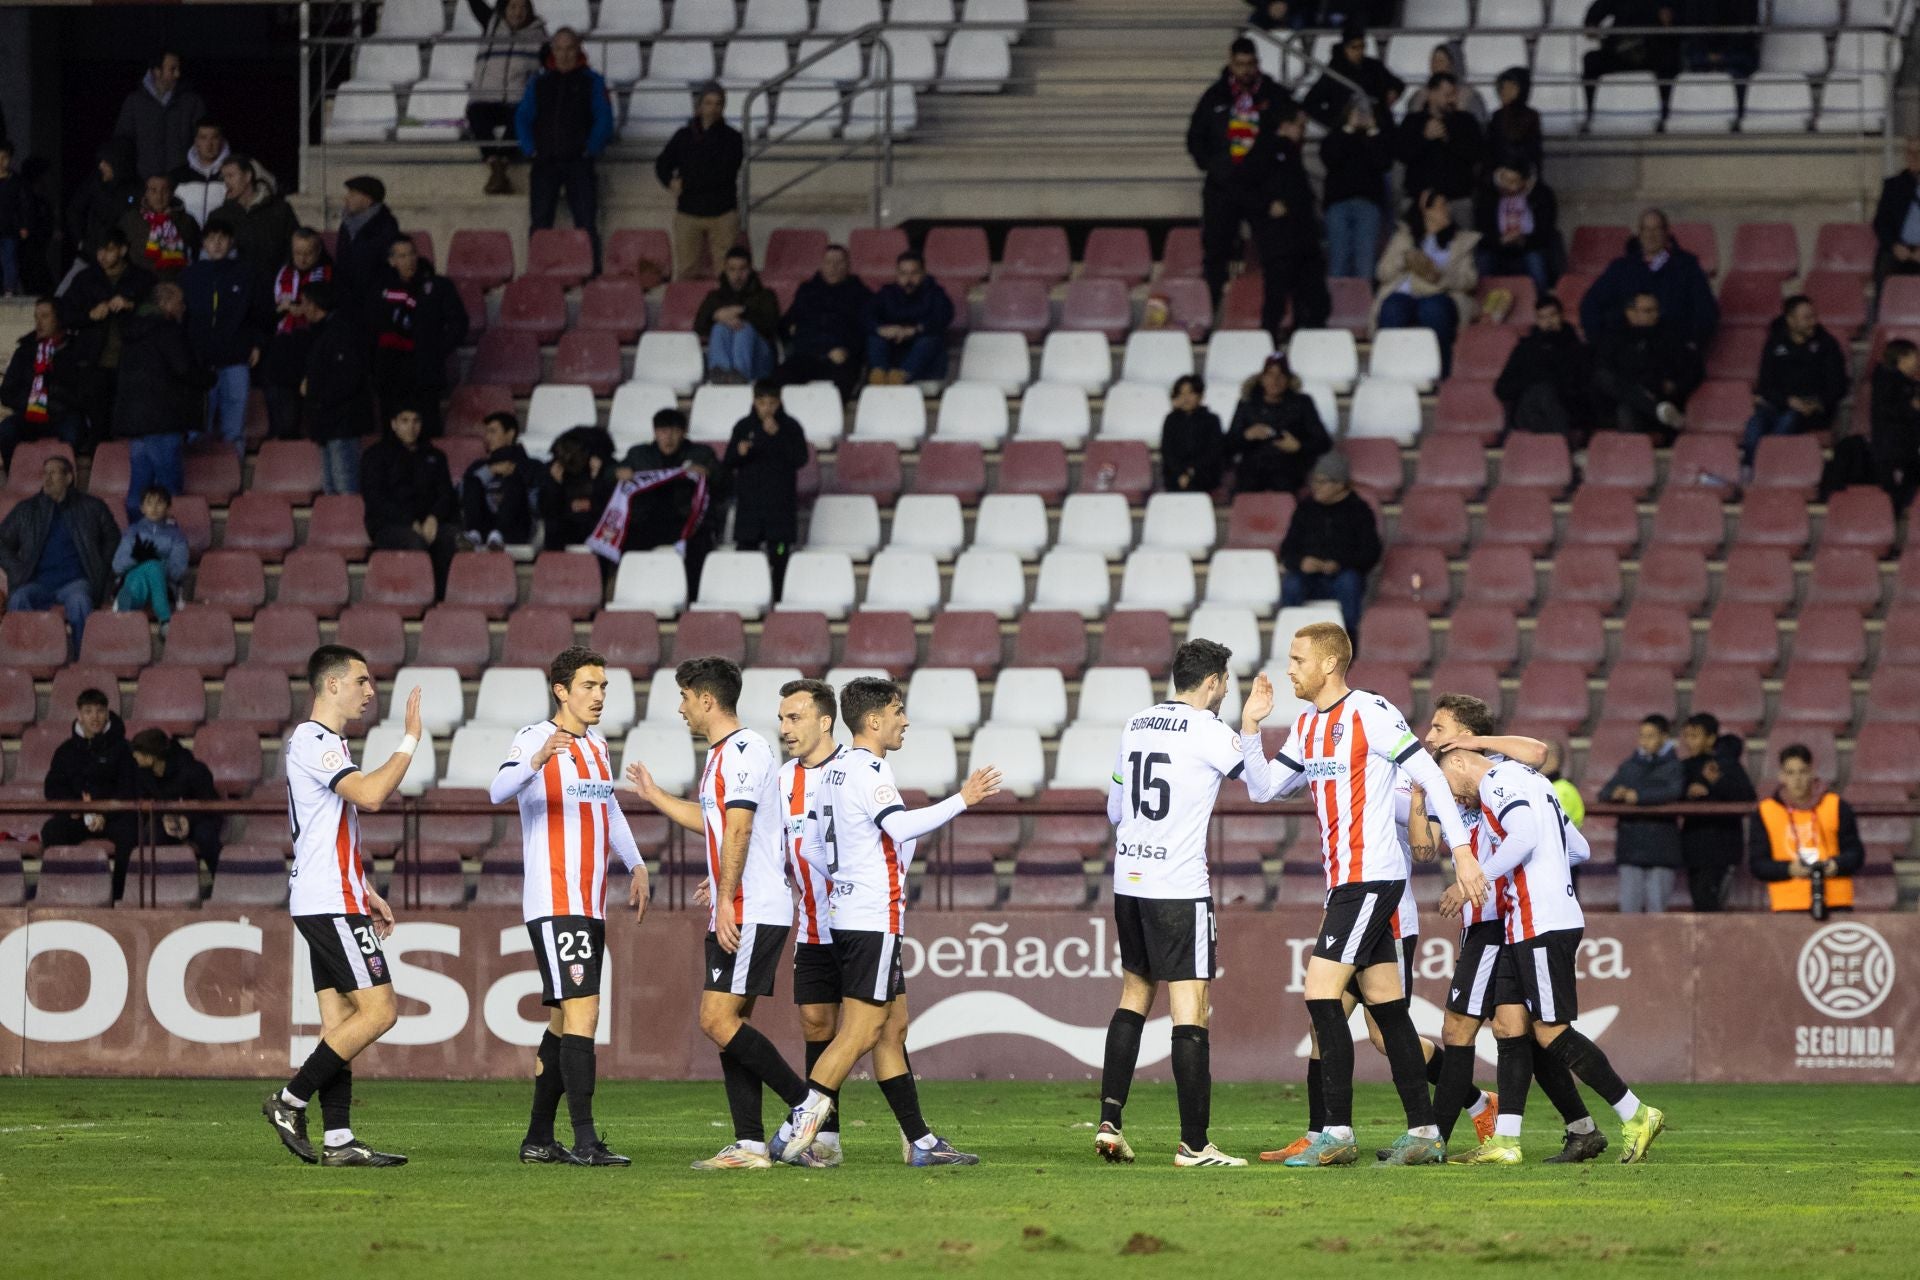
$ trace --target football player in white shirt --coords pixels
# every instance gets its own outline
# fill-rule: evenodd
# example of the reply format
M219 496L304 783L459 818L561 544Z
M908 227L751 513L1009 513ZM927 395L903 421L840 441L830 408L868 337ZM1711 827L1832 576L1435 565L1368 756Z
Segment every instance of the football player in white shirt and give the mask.
M900 687L890 680L860 677L841 690L841 715L852 736L852 747L828 764L818 800L814 839L808 840L802 854L823 867L833 883L832 932L844 990L840 1028L809 1074L809 1090L781 1130L782 1159L794 1164L813 1144L846 1078L860 1059L872 1052L874 1076L909 1144L908 1162L916 1166L978 1163L978 1156L960 1152L931 1132L920 1113L916 1086L904 1051L908 1021L901 956L908 873L916 841L936 831L969 807L999 793L1000 772L988 766L972 772L956 795L918 810L905 809L886 755L902 746L908 723Z
M577 645L557 655L548 668L550 691L558 708L550 718L519 730L490 786L490 799L497 804L517 799L523 844L523 911L551 1020L536 1053L532 1111L519 1156L522 1162L614 1167L630 1165L628 1157L611 1152L597 1133L592 1114L601 977L605 954L606 857L615 853L632 874L627 901L643 921L650 896L647 871L619 802L610 749L596 728L604 708L608 681L604 656ZM571 1150L555 1141L553 1123L564 1092L575 1137Z
M742 728L736 711L743 680L738 666L721 657L704 657L681 662L676 670L681 715L693 733L710 744L696 802L672 796L659 787L642 761L629 764L627 774L644 798L681 827L704 836L708 874L706 887L711 913L705 951L705 982L699 1007L699 1026L719 1050L735 1141L692 1167L704 1170L770 1168L762 1114L761 1086L771 1089L789 1109L805 1099L806 1087L772 1042L749 1022L757 997L770 995L794 914L785 872L787 815L779 792L778 763L769 744L759 733Z
M1447 783L1399 713L1376 695L1347 687L1345 676L1352 657L1351 641L1339 624L1315 623L1297 632L1289 648L1288 673L1295 696L1312 705L1297 717L1287 745L1275 760L1265 758L1258 727L1274 706L1273 682L1263 674L1256 679L1242 712L1241 739L1249 794L1262 801L1296 788L1304 777L1319 819L1329 887L1325 912L1305 978L1306 1004L1321 1051L1326 1128L1305 1150L1283 1162L1293 1168L1353 1163L1359 1157L1351 1126L1353 1054L1342 997L1354 973L1382 1040L1409 1127L1389 1151L1388 1164L1429 1164L1445 1159L1392 935L1392 918L1412 869L1396 827L1393 792L1401 771L1425 791L1444 793ZM1453 852L1456 875L1477 903L1488 893L1457 809L1443 804L1436 813Z
M354 764L344 732L374 702L376 690L363 655L348 647L325 644L309 657L308 682L313 694L309 718L286 736L285 761L293 851L289 906L296 928L306 941L323 1030L319 1042L290 1082L267 1097L261 1108L283 1145L303 1162L330 1166L392 1167L406 1164L406 1157L377 1151L355 1138L349 1123L352 1088L351 1060L395 1025L397 1014L390 969L379 943L393 930L393 911L366 881L357 811L377 812L401 782L422 734L419 688L411 689L405 702L404 735L396 751L376 770L364 773ZM326 1128L324 1150L317 1156L307 1136L307 1107L317 1092Z
M1441 765L1456 797L1480 806L1492 849L1483 870L1499 884L1506 944L1502 954L1511 957L1512 976L1531 1024L1532 1040L1610 1104L1622 1122L1625 1147L1620 1163L1639 1163L1664 1128L1664 1112L1642 1102L1617 1074L1604 1052L1570 1024L1577 1018L1576 959L1584 928L1584 915L1575 895L1571 868L1591 856L1585 837L1567 820L1551 783L1533 769L1507 760L1497 763L1474 751L1449 751ZM1523 1161L1518 1140L1532 1066L1531 1048L1524 1033L1498 1039L1501 1102L1495 1137L1459 1162L1515 1164ZM1443 898L1442 911L1461 909L1464 898L1452 889Z
M1160 984L1166 984L1173 1023L1171 1053L1182 1133L1174 1155L1175 1167L1236 1167L1247 1161L1221 1152L1208 1138L1210 1115L1209 984L1215 973L1217 933L1207 861L1207 836L1220 783L1244 772L1238 739L1216 714L1227 692L1230 649L1209 639L1189 639L1173 654L1173 698L1135 714L1122 729L1106 814L1115 828L1114 915L1122 975L1121 995L1107 1032L1096 1152L1111 1163L1131 1163L1135 1156L1120 1127L1146 1020Z

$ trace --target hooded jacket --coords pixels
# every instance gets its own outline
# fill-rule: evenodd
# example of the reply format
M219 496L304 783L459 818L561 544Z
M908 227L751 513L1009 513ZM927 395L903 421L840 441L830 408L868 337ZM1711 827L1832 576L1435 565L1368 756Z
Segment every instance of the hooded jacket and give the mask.
M1224 67L1220 77L1203 92L1190 118L1186 141L1187 151L1208 186L1258 194L1264 190L1276 162L1277 130L1281 115L1296 104L1291 94L1272 78L1260 72L1247 94L1253 114L1245 120L1235 113L1242 91Z
M132 143L122 138L114 138L101 145L96 152L96 166L76 190L67 207L66 230L78 257L90 265L94 262L94 254L108 231L119 226L123 215L138 202L143 186L136 173ZM97 162L107 163L113 175L111 179L100 177Z
M1591 414L1590 396L1593 366L1592 353L1570 324L1550 333L1536 325L1514 346L1494 385L1495 395L1510 412L1529 388L1543 383L1551 385L1575 426L1585 426Z
M204 256L187 268L179 280L186 299L188 339L194 356L206 368L217 369L248 364L253 352L264 344L264 336L257 312L257 288L251 271L239 256L232 254L222 260L210 260Z
M64 801L119 799L136 799L136 766L128 746L124 722L118 713L110 712L106 727L91 739L80 736L77 721L68 738L55 749L44 783L44 795L47 800Z
M1340 501L1329 504L1310 499L1298 503L1279 550L1280 561L1289 573L1301 573L1300 560L1308 556L1334 561L1342 572L1352 570L1366 577L1378 563L1383 551L1375 513L1363 497L1350 489Z
M159 777L135 764L135 797L144 800L185 801L216 800L220 798L210 769L181 744L174 741L165 755L165 773ZM201 859L211 862L217 859L222 841L223 817L218 813L197 812L188 815L189 829L187 839ZM170 840L162 832L158 837L164 844Z
M299 220L286 200L266 182L255 180L251 205L229 198L212 215L232 225L236 251L256 283L268 280L286 260L292 236L299 226Z
M43 491L21 501L0 523L0 568L11 583L20 584L32 580L51 528L56 508L65 514L85 574L91 586L95 607L105 603L112 584L111 563L119 535L119 527L105 502L74 489L57 505Z
M1791 398L1812 398L1822 405L1821 423L1829 419L1847 393L1850 385L1845 355L1838 341L1822 326L1817 325L1804 343L1795 343L1788 334L1785 317L1776 317L1770 326L1754 388L1755 395L1777 410L1785 410Z
M714 326L714 314L720 308L738 305L744 307L744 320L771 344L777 342L780 319L778 297L763 284L757 272L750 271L740 289L734 289L723 275L701 302L694 321L694 332L704 338Z
M1518 90L1515 100L1496 109L1485 124L1487 169L1524 166L1536 175L1540 173L1544 158L1544 133L1540 114L1530 104L1531 74L1525 67L1513 67L1501 74L1515 82Z
M196 148L190 143L181 162L170 170L170 176L176 188L193 183L206 183L217 184L221 183L220 170L231 154L231 146L223 142L222 149L211 163L201 161Z
M1710 753L1683 759L1683 799L1699 802L1754 802L1758 797L1743 764L1744 740L1736 734L1723 733L1718 736ZM1740 861L1745 841L1744 820L1738 816L1702 816L1683 819L1681 838L1683 857L1689 867L1731 867ZM1704 774L1709 761L1719 765L1719 780L1710 782ZM1707 788L1705 795L1694 797L1684 793L1697 783Z
M446 454L422 438L410 449L387 428L377 442L363 453L360 463L360 487L365 509L365 524L370 537L386 526L414 524L432 515L441 525L458 526L460 510Z
M394 267L385 267L368 301L368 331L374 340L376 369L394 357L412 357L412 382L422 389L437 390L446 384L448 360L467 337L470 322L465 306L452 282L434 271L432 262L422 256L411 279L403 281Z
M1312 398L1297 389L1286 390L1278 401L1269 403L1256 380L1238 405L1227 438L1226 450L1235 468L1235 490L1242 492L1296 492L1305 482L1315 462L1333 446ZM1276 444L1279 434L1292 433L1302 446L1293 453L1283 452ZM1275 437L1250 441L1247 430L1257 424L1274 427Z
M1608 803L1615 788L1626 787L1636 792L1640 806L1665 805L1679 801L1684 795L1684 773L1673 744L1669 741L1658 755L1650 756L1637 750L1622 763L1601 790L1598 799ZM1679 868L1684 864L1678 819L1663 817L1621 817L1617 825L1616 859L1623 866Z
M1221 484L1226 463L1226 436L1217 414L1203 405L1188 413L1172 409L1163 421L1160 444L1163 487L1169 491L1210 492ZM1190 473L1192 479L1183 491L1176 481Z
M191 145L198 123L209 114L203 98L183 80L163 97L155 85L153 73L150 69L139 84L124 100L112 134L133 143L138 176L169 172Z
M744 141L741 133L723 120L704 128L696 119L679 128L655 161L656 178L664 188L678 175L682 184L675 206L677 212L694 217L716 217L738 207L738 174L744 159Z
M157 558L140 553L139 544L145 542L163 563L169 584L177 586L184 581L189 565L189 547L184 533L173 517L158 523L143 517L130 524L122 535L112 561L112 570L115 578L122 578L144 559Z
M475 56L471 81L470 101L475 103L518 104L524 95L526 83L540 68L549 37L545 21L535 16L526 26L516 29L507 25L505 0L490 6L482 0L467 0L468 6L482 30L481 42Z
M184 321L174 321L152 306L144 306L127 322L112 425L116 438L135 438L168 434L184 436L204 423L204 392L212 382L211 372L195 358Z
M1702 352L1710 343L1719 325L1719 306L1697 257L1670 240L1665 263L1657 270L1649 265L1637 236L1627 238L1621 256L1610 263L1585 294L1580 305L1580 327L1590 341L1597 341L1601 335L1627 327L1624 312L1627 303L1638 293L1652 293L1659 301L1662 327Z

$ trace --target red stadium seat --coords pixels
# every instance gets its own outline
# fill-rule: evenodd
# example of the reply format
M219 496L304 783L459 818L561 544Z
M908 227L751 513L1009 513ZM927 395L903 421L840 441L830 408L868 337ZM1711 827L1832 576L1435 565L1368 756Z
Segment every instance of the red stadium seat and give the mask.
M1718 296L1721 312L1721 323L1731 326L1766 325L1781 313L1783 276L1772 273L1747 269L1744 265L1723 280Z
M1822 223L1818 232L1811 266L1816 271L1826 270L1870 273L1873 269L1878 248L1871 226L1856 222Z
M1852 722L1852 694L1849 670L1844 666L1795 660L1786 669L1772 734L1787 732L1786 726L1811 724L1823 727L1837 734L1845 732Z
M1883 654L1871 677L1866 703L1866 721L1873 722L1920 724L1920 666L1890 663Z
M277 602L305 606L321 617L334 617L350 598L349 578L344 558L337 552L307 545L290 552L285 560L280 580Z
M1464 381L1456 377L1441 383L1434 405L1434 432L1465 436L1483 445L1491 445L1505 429L1505 410L1494 394L1492 383Z
M1396 707L1411 708L1414 704L1414 694L1409 670L1386 662L1376 663L1356 660L1348 675L1350 687L1370 691ZM1367 640L1371 652L1374 623L1370 612L1369 616Z
M366 657L370 671L379 679L390 678L407 660L405 619L400 611L392 606L361 602L347 607L338 617L337 642L361 651Z
M1792 560L1786 550L1772 546L1736 545L1728 554L1722 578L1720 600L1764 605L1776 616L1792 602L1795 586Z
M673 270L670 234L663 228L621 228L611 232L607 238L603 261L603 277L628 277L640 275L642 264L649 264L648 274L657 279L668 278Z
M269 563L279 562L295 543L295 526L292 506L284 494L269 492L250 492L237 495L228 507L223 546L229 549L250 551Z
M1082 277L1067 285L1062 311L1061 329L1103 332L1111 343L1123 341L1132 326L1132 310L1128 287L1118 280Z
M291 683L286 672L276 667L257 663L232 666L225 674L218 718L222 721L242 724L258 733L268 735L278 734L295 715Z
M1530 657L1536 661L1570 662L1583 666L1590 674L1602 665L1606 651L1605 631L1599 609L1589 604L1551 600L1537 616Z
M1768 331L1766 325L1749 320L1743 323L1722 325L1708 348L1704 364L1704 373L1709 382L1736 382L1748 388L1756 373Z
M1229 280L1222 297L1218 326L1220 330L1261 330L1261 314L1264 302L1264 285L1261 277L1256 271L1234 277Z
M321 644L315 612L310 608L292 604L283 600L267 606L256 614L248 647L247 663L269 666L290 675L297 673L304 678L310 654ZM186 609L177 614L168 639L170 662L173 640Z
M248 618L266 601L265 575L260 559L250 551L211 551L202 557L195 576L194 602L223 607L236 618Z
M38 718L37 701L32 674L21 666L0 666L0 733L17 736Z
M829 623L825 615L817 612L779 609L767 615L758 650L760 664L798 667L807 677L818 678L832 662L832 637Z
M469 383L453 388L445 416L445 429L448 436L477 436L481 434L483 420L495 412L515 413L513 393L502 386Z
M1372 291L1369 280L1337 277L1327 280L1332 305L1325 327L1348 330L1358 339L1365 339L1371 327Z
M746 638L742 618L737 612L721 610L699 610L685 613L679 621L674 638L674 658L676 662L704 656L721 656L739 665L746 664Z
M1872 552L1857 548L1822 548L1814 557L1804 607L1809 610L1840 607L1849 612L1862 614L1878 612L1882 591L1879 565Z
M1505 608L1517 613L1530 611L1536 594L1535 572L1532 554L1524 547L1487 545L1483 543L1474 547L1468 556L1464 578L1463 603L1478 607Z
M113 506L122 505L130 483L130 445L125 439L100 442L96 447L88 480L87 492ZM39 478L36 474L33 478L37 484Z
M1798 275L1800 271L1800 250L1796 228L1791 222L1776 221L1772 222L1743 222L1736 227L1733 242L1732 260L1740 264L1740 270L1769 273L1781 279Z
M1596 793L1624 761L1637 751L1638 716L1631 719L1602 721L1594 728L1580 783L1582 791L1589 795Z
M1498 671L1506 671L1520 659L1519 631L1514 613L1503 609L1485 607L1460 611L1454 615L1446 640L1446 655L1448 662L1491 666ZM1369 658L1388 656L1376 653L1374 647L1377 608L1368 612L1365 619ZM1411 606L1396 606L1413 612L1424 632L1428 620ZM1408 659L1409 665L1426 666L1427 658L1423 655L1416 659Z
M1704 221L1673 220L1670 225L1670 234L1676 243L1696 256L1704 273L1711 278L1718 274L1720 263L1719 245L1716 231L1712 223Z
M1386 547L1376 588L1376 599L1380 601L1411 601L1433 615L1445 612L1450 602L1451 586L1446 553L1437 547L1396 545Z
M1818 490L1824 464L1822 440L1817 435L1770 436L1761 440L1755 455L1753 487L1788 489L1810 499Z
M849 232L848 244L852 271L871 287L876 289L894 281L897 256L909 249L908 235L903 228L895 227L878 228L856 227Z
M702 279L674 280L665 287L658 327L663 332L692 332L699 308L714 286L712 280Z
M1565 436L1515 433L1507 439L1499 468L1499 485L1543 487L1557 495L1566 491L1573 482L1572 464Z
M1119 492L1131 503L1140 503L1155 488L1155 472L1152 451L1146 442L1138 440L1096 440L1087 442L1077 492Z
M247 725L222 720L204 725L195 733L192 745L194 755L211 771L216 788L224 797L242 798L262 780L261 746L259 736Z
M1817 270L1809 273L1802 285L1802 290L1813 303L1822 324L1843 342L1850 341L1865 325L1868 319L1867 289L1871 278L1869 273Z
M1793 657L1798 661L1840 665L1851 671L1863 666L1866 659L1866 631L1860 615L1852 610L1836 608L1801 611L1793 639Z
M935 615L925 664L932 667L961 667L971 669L980 678L992 678L1002 665L1002 640L998 618L991 611L947 610ZM1120 613L1116 618L1138 615Z
M215 451L190 451L185 455L182 491L203 497L211 504L226 504L240 490L242 478L240 460L229 450L222 446ZM256 489L259 484L256 471Z
M984 451L980 443L968 441L927 441L922 445L910 492L920 494L954 494L965 507L975 504L985 487L985 470Z
M1083 861L1084 850L1077 848L1060 848L1027 843L1017 855L1007 901L1008 909L1078 909L1086 902L1088 888Z
M1582 482L1589 486L1625 488L1638 498L1652 490L1656 481L1655 455L1651 438L1642 434L1606 431L1595 433L1589 440Z
M1637 600L1624 617L1618 652L1622 660L1641 664L1660 665L1672 674L1678 674L1692 664L1693 634L1690 609L1679 605L1642 600Z
M471 282L485 290L506 283L515 276L515 262L510 234L503 230L458 229L453 233L444 273L455 282Z
M1686 431L1739 437L1753 411L1752 394L1748 383L1724 379L1704 383L1686 403Z
M518 586L514 563L507 556L496 554L457 555L451 565L444 599L447 604L467 606L480 611L485 618L497 620L507 618L517 603Z
M1576 554L1555 557L1549 570L1548 599L1555 602L1588 606L1610 614L1618 605L1623 591L1620 557L1617 552L1605 547L1589 547Z
M1778 665L1780 653L1779 640L1772 610L1763 604L1722 603L1713 611L1707 637L1706 658L1749 664L1767 675Z
M501 665L545 668L556 654L576 643L573 620L562 612L548 609L525 608L515 610L508 619L503 642Z
M660 663L659 629L653 614L640 611L602 612L593 620L588 645L606 657L611 665L626 669L637 679L650 679L653 671ZM515 616L529 615L542 617L569 616L562 610L522 609ZM514 623L510 619L509 632L511 636Z
M1760 675L1753 667L1744 664L1709 661L1702 666L1696 677L1690 703L1693 712L1709 712L1719 719L1722 731L1745 735L1753 733L1765 719L1765 692Z
M212 523L210 507L206 498L198 495L183 494L175 496L170 513L187 541L190 561L194 561L212 546ZM116 520L120 519L125 512L115 504Z
M153 660L152 622L147 612L140 611L127 613L97 612L89 618L78 657L80 662L110 669L121 679L130 679Z
M4 652L9 666L26 669L37 678L47 678L69 661L70 653L68 630L63 615L52 612L31 612L15 610L0 617L0 651Z
M829 242L827 233L820 229L780 227L770 233L760 270L761 278L770 285L779 282L798 282L806 280L818 270Z
M1497 327L1511 329L1517 336L1526 333L1535 323L1536 299L1536 286L1529 276L1487 276L1480 280L1477 298L1485 319L1487 299L1494 291L1504 290L1511 298L1510 308Z
M70 464L74 461L73 447L60 440L44 439L24 441L17 445L7 477L7 492L23 497L37 492L41 489L43 468L47 459L56 456L65 458Z
M1852 486L1830 496L1820 544L1822 549L1854 548L1864 551L1877 558L1886 556L1893 546L1895 539L1895 516L1891 501L1886 492L1877 486Z
M1296 504L1293 494L1277 493L1242 493L1235 495L1229 511L1225 546L1229 548L1277 550L1291 522Z
M1854 783L1896 783L1911 788L1920 781L1920 726L1874 721L1863 726L1855 742L1850 777Z
M356 562L364 559L369 547L364 515L364 504L359 495L333 495L323 494L315 498L308 520L306 547L335 551L347 560Z
M1552 547L1554 536L1554 516L1551 490L1541 487L1526 487L1501 483L1487 495L1483 525L1477 541L1486 544L1520 546L1535 555L1545 554Z
M468 317L468 343L474 342L487 329L489 321L487 298L487 290L474 281L455 281L454 286ZM256 438L254 430L250 423L248 434L250 439Z
M1909 327L1920 325L1920 278L1901 275L1887 277L1882 289L1877 320L1880 326L1896 326Z
M593 274L593 255L588 233L585 229L544 228L532 230L529 236L526 275L554 280L564 288L576 286Z
M1401 493L1404 477L1400 446L1392 439L1364 437L1346 439L1339 447L1348 461L1353 486L1379 502L1391 502Z
M1169 617L1159 610L1119 610L1109 615L1100 647L1100 664L1104 666L1135 666L1145 668L1153 678L1160 679L1169 671L1174 648ZM1015 665L1021 665L1016 656Z
M136 728L157 727L177 736L191 734L208 719L204 685L198 672L183 666L156 665L142 672L137 683L130 722Z
M623 380L619 340L613 333L583 329L564 333L559 339L553 365L552 382L590 386L596 396L609 396Z
M1081 278L1112 279L1131 287L1144 281L1152 272L1152 258L1147 232L1141 227L1096 227L1089 232L1083 251Z
M1718 491L1701 488L1676 488L1670 483L1656 505L1649 546L1666 549L1688 548L1710 555L1717 553L1725 539L1725 507Z
M1187 332L1194 341L1202 341L1212 327L1214 311L1210 294L1204 281L1195 279L1163 279L1152 286L1153 292L1165 297L1169 305L1170 327ZM1335 310L1329 321L1330 326L1339 327L1339 292L1334 290ZM1366 319L1362 314L1362 333Z
M1068 487L1068 468L1064 444L1053 440L1014 440L1008 442L1002 451L997 493L1037 493L1051 506L1060 502Z
M1597 276L1616 258L1622 254L1624 243L1634 235L1626 226L1582 225L1574 229L1568 253L1567 270ZM1577 313L1577 307L1569 301L1569 310Z
M850 615L841 661L851 667L876 667L902 678L917 664L918 642L912 615L901 611L860 609Z
M516 398L529 395L542 376L539 341L533 333L493 329L480 336L467 376L470 382L507 387Z
M425 551L397 550L376 550L369 556L366 573L362 581L361 599L363 603L387 605L398 609L408 618L419 618L435 600L435 586L430 557Z
M1698 489L1710 492L1721 498L1728 496L1738 483L1740 459L1736 441L1725 437L1682 434L1675 444L1669 462L1667 481L1662 495L1682 489Z
M1486 702L1495 712L1497 720L1504 701L1498 673L1490 664L1448 661L1439 662L1432 670L1430 682L1432 699L1446 693L1462 693L1477 697Z
M1453 490L1470 499L1480 493L1487 484L1487 455L1478 443L1468 437L1435 435L1421 442L1416 458L1414 483L1422 489L1438 489Z
M1687 610L1699 610L1705 605L1708 591L1708 570L1705 554L1696 547L1663 545L1657 531L1649 548L1641 559L1634 592L1635 603L1668 604Z
M1462 330L1456 342L1451 376L1464 380L1491 384L1497 379L1522 334L1520 330L1506 325L1474 324Z
M1029 342L1038 341L1050 327L1051 317L1047 286L1038 280L1019 277L995 279L986 288L977 328L999 332L1020 332Z
M1435 548L1450 556L1459 554L1465 548L1469 534L1469 521L1465 500L1458 491L1444 488L1416 488L1408 490L1403 497L1398 525L1394 537L1395 542L1405 545Z
M99 689L108 698L110 707L115 713L125 713L119 683L109 669L95 666L75 664L63 668L56 673L52 681L49 704L50 714L64 717L71 714L69 709L73 708L80 693L88 689Z
M295 505L305 505L323 488L323 468L319 447L309 440L272 440L262 445L255 459L250 490L255 493L272 493L282 495Z
M989 275L991 264L986 231L980 226L939 226L928 231L924 246L926 272L942 285L956 301Z
M1071 257L1065 228L1054 225L1042 226L1016 226L1008 230L997 271L999 275L1032 278L1049 285L1065 280L1071 270Z
M37 907L66 908L104 908L113 906L111 867L112 845L104 841L92 841L81 845L48 847L44 850L35 903Z
M1054 667L1067 679L1077 679L1087 664L1087 641L1085 624L1079 614L1065 610L1029 610L1021 615L1014 641L1012 665L1019 667Z
M646 326L647 312L645 293L639 282L630 278L607 276L588 282L582 290L576 332L587 331L609 334L619 343L631 343Z
M553 343L565 329L567 315L563 286L555 280L533 276L522 276L508 284L502 296L497 323L497 331L529 334L539 343Z
M1199 278L1204 267L1200 229L1197 225L1174 226L1168 230L1162 249L1160 268L1160 279Z
M451 604L442 604L429 609L423 617L418 643L418 652L431 659L434 665L454 667L464 679L476 679L491 660L491 642L486 614L479 609Z
M600 608L605 595L597 556L561 551L543 551L536 557L528 605L558 608L577 621L592 617Z
M1607 675L1600 712L1602 720L1639 720L1649 715L1660 714L1671 720L1677 718L1677 689L1671 673L1659 664L1622 662L1615 665Z
M1425 668L1432 659L1432 643L1428 617L1424 612L1408 604L1379 604L1366 612L1365 651L1368 661L1395 664L1401 667ZM1467 615L1462 614L1449 634L1449 653L1460 643L1460 625Z
M890 441L846 441L836 450L833 482L829 487L830 493L870 495L883 506L891 505L903 486L902 470L898 445Z
M1796 555L1806 547L1810 536L1810 523L1806 496L1796 490L1755 487L1745 493L1734 541L1736 545L1777 547Z
M1567 548L1605 547L1625 556L1631 554L1639 540L1639 525L1637 509L1631 493L1621 489L1602 488L1582 488L1573 497L1562 543L1563 554Z

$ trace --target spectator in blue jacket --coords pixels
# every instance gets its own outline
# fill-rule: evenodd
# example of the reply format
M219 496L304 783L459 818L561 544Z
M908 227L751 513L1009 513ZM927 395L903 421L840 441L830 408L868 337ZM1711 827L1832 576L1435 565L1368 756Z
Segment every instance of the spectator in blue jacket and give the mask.
M605 79L587 66L577 31L563 26L550 39L548 65L530 80L515 116L516 133L521 151L531 159L530 186L531 227L535 230L553 227L561 189L565 188L572 224L590 235L596 275L601 266L601 247L597 229L597 175L594 163L611 140L615 122Z
M909 250L896 259L896 282L880 289L874 296L867 327L867 360L871 385L896 385L943 378L947 368L947 334L954 318L953 303L943 288L927 276L923 257Z
M140 500L140 519L129 524L123 534L112 559L112 570L118 583L115 604L119 612L148 611L162 625L170 621L175 597L188 572L189 550L186 537L170 513L172 495L164 485L148 485Z
M1636 294L1651 294L1657 299L1663 323L1698 354L1704 354L1719 325L1719 307L1698 257L1680 247L1672 236L1665 212L1650 208L1640 215L1638 234L1626 242L1622 256L1613 261L1587 291L1580 306L1581 329L1590 343L1623 326L1626 306Z
M213 375L213 387L208 397L205 430L215 432L237 454L245 454L244 427L252 367L259 362L263 340L254 316L254 272L235 254L233 223L216 214L205 230L200 259L187 268L180 281L186 299L188 336L195 359Z

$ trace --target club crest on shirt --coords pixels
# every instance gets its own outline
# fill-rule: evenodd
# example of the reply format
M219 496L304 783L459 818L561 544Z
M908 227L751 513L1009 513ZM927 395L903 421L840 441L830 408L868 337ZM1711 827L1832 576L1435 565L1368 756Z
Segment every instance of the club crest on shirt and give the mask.
M574 984L579 985L583 983L584 979L584 965L579 963L574 963L569 966L569 974Z
M510 748L507 758L510 760L519 760L522 756L522 749L517 745Z
M1331 728L1331 739L1336 746L1340 744L1344 738L1344 723L1336 723Z
M343 766L344 760L341 752L329 749L321 758L321 764L324 769L335 769Z

